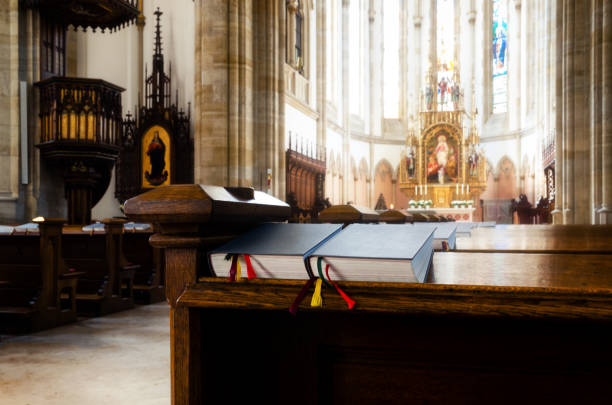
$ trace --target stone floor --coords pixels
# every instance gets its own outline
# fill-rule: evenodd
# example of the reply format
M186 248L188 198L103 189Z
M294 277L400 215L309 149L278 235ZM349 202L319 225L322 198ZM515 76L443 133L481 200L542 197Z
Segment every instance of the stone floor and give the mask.
M160 303L102 317L88 319L69 325L29 335L16 337L4 337L0 344L0 405L51 405L60 404L109 405L135 404L144 405L170 404L169 310L167 303Z

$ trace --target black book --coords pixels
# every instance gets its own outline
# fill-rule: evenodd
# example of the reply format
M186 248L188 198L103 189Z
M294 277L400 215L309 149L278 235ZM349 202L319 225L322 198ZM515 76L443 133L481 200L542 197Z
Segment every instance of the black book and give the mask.
M318 259L321 258L321 268L324 275L326 264L330 265L330 279L336 280L378 281L401 282L424 282L430 265L433 253L433 237L434 229L426 230L407 224L351 224L312 253L309 260L311 268L318 274Z
M241 267L241 272L246 275L246 261L244 255L248 255L248 257L258 278L263 278L307 279L313 276L305 260L311 252L343 228L340 224L304 224L282 223L266 223L220 247L209 253L209 260L213 271L216 276L225 277L229 276L232 263L232 255L240 255L238 259Z

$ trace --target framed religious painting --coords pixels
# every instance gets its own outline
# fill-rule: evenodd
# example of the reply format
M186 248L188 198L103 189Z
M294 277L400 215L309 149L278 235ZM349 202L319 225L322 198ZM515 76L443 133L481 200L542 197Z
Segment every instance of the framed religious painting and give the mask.
M426 139L424 147L425 151L425 167L427 183L432 184L438 184L457 183L460 171L459 158L459 145L457 139L444 129L441 129Z

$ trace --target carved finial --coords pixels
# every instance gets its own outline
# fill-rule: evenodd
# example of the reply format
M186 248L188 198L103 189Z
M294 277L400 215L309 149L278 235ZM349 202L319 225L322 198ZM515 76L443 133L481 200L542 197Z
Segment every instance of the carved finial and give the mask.
M156 21L155 42L155 54L160 54L162 53L161 42L161 31L160 18L163 13L161 12L159 6L156 11L154 13L156 16Z

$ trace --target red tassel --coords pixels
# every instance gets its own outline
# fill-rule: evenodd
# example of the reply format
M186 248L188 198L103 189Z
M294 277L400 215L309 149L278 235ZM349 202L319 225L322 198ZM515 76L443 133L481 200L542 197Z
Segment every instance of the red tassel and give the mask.
M312 278L307 281L298 294L289 309L290 313L295 316L297 312L299 305L304 298L308 290L313 284L316 279Z
M326 274L327 278L333 285L341 296L346 302L349 309L349 310L353 308L355 306L356 302L350 298L347 294L343 292L337 284L333 281L331 279L329 275L329 271L330 265L326 263Z
M246 263L248 279L252 279L257 278L257 276L255 272L251 262L250 257L248 254L245 254L244 257Z
M232 261L229 275L229 279L231 282L235 282L236 281L237 265L238 255L233 255L232 257Z

